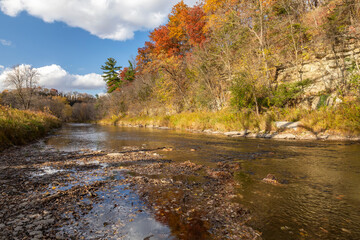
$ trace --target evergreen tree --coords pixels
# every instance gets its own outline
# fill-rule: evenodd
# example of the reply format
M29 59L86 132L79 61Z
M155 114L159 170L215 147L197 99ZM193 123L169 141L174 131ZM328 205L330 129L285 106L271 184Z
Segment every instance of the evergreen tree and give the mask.
M129 62L129 66L126 72L125 73L124 81L125 80L129 82L132 82L135 78L135 70L132 63L130 62L132 61L127 61Z
M110 93L117 89L120 89L122 82L118 75L119 75L119 71L120 71L122 67L120 66L116 66L117 61L113 58L108 58L104 65L101 66L102 71L103 69L103 74L102 76L107 85L107 92Z

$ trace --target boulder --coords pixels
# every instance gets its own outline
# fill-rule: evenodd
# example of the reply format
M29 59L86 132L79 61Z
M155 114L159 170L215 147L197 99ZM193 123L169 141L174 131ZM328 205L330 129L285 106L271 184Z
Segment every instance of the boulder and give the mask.
M282 121L279 121L275 122L276 127L280 129L292 129L297 130L297 129L300 125L302 123L298 122L294 122Z

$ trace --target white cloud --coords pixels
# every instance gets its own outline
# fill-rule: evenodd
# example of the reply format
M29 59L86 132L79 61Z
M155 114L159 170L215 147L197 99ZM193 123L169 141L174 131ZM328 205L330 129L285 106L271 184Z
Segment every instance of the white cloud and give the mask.
M0 39L0 43L5 46L11 46L12 44L12 42L4 39Z
M105 88L105 83L102 78L100 74L91 73L84 75L75 75L71 74L64 70L61 66L53 64L53 65L37 68L39 75L39 85L49 88L54 88L61 91L68 91L76 89L79 90L101 90Z
M92 73L84 75L77 75L71 74L64 70L61 66L53 64L48 66L41 67L36 69L39 74L39 85L43 87L56 89L60 91L80 91L82 92L92 90L103 90L106 86L100 74ZM4 81L6 77L6 75L11 69L7 68L0 74L0 91L5 89Z
M11 69L8 69L1 65L0 70L0 92L4 90L6 87L5 81L6 77L7 71Z
M132 38L135 31L149 29L156 27L165 22L172 6L179 2L178 0L70 0L0 0L0 7L1 11L10 16L17 16L20 12L24 11L33 16L40 18L46 22L61 21L72 27L79 27L103 39L124 40ZM184 2L190 5L194 5L199 0L185 0Z

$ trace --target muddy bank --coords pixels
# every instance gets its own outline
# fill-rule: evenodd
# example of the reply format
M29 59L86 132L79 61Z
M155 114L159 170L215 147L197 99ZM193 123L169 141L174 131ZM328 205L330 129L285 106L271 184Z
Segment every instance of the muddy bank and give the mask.
M176 163L162 158L161 153L163 149L144 149L133 147L124 147L122 151L116 153L86 150L74 152L61 152L35 143L29 146L12 148L2 152L0 158L0 206L0 239L84 239L95 238L120 239L260 239L260 233L246 226L246 222L251 218L250 214L240 203L236 190L242 187L233 181L233 172L240 171L241 165L224 162L218 163L216 167L198 165L191 162Z

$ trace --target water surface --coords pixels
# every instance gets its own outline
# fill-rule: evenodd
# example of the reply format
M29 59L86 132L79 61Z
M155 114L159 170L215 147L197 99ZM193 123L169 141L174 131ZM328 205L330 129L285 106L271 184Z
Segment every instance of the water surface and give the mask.
M253 217L249 225L263 233L263 239L360 239L360 143L349 142L285 141L233 138L217 135L196 134L179 131L108 126L100 126L88 124L68 124L47 139L45 144L66 151L72 151L81 149L121 151L130 146L136 146L143 149L156 149L167 158L176 161L191 161L205 165L214 166L220 161L241 162L243 169L235 174L235 179L239 183L238 192L239 198L242 204L251 210ZM278 186L267 184L261 181L269 173L274 174L282 184ZM164 147L174 150L167 152L160 151Z

